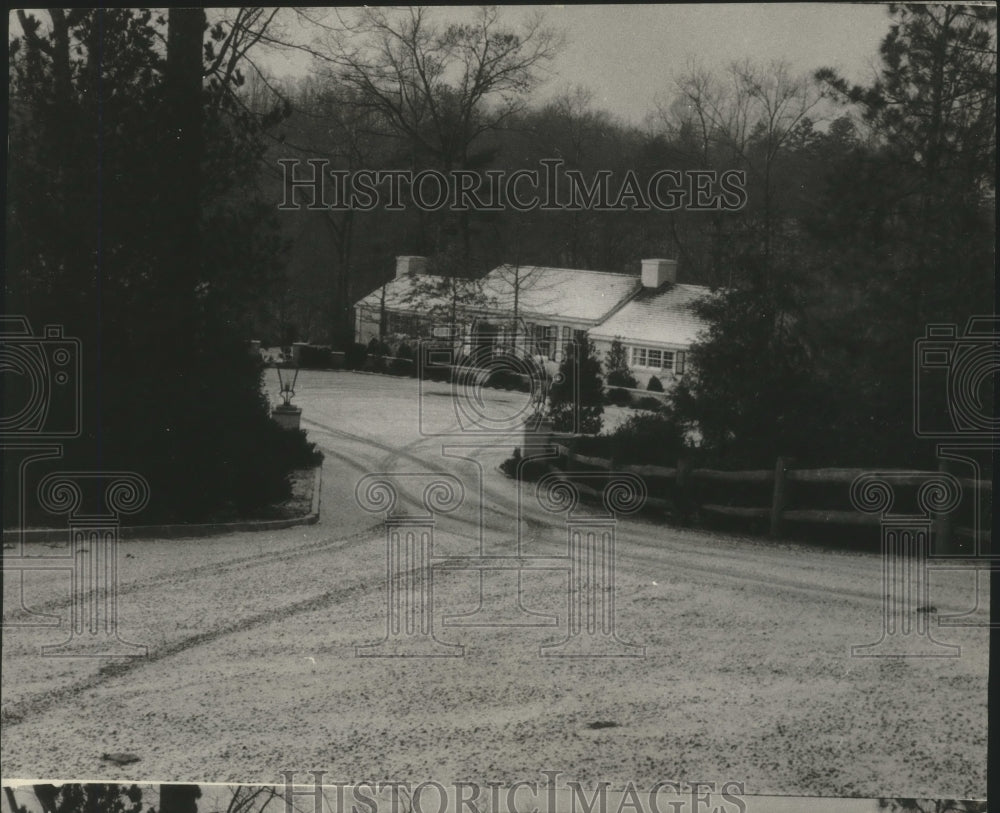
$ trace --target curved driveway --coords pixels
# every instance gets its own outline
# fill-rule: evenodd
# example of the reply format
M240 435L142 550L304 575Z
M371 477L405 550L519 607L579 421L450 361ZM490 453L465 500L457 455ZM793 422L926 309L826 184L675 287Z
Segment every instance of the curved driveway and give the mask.
M981 798L985 794L987 630L981 626L934 628L936 638L962 647L958 658L851 658L850 646L878 640L881 628L881 561L874 555L669 527L641 515L618 520L614 599L619 639L645 648L644 657L598 657L606 650L586 649L584 658L541 657L539 648L567 637L567 524L495 470L516 444L511 438L435 437L420 431L447 428L454 415L450 386L382 376L301 372L295 401L304 408L304 426L326 454L321 521L316 526L205 539L136 541L123 543L119 597L121 636L149 647L149 657L122 661L42 658L38 647L65 639L65 629L8 629L3 650L4 776L110 779L101 752L134 751L142 761L114 771L115 779L279 782L281 770L325 770L330 780L542 781L541 770L560 770L564 781L650 787L659 781L745 781L747 793ZM439 642L465 647L462 658L356 658L356 646L377 642L386 632L386 542L380 516L363 511L354 497L359 479L380 472L408 475L399 509L416 513L424 483L443 473L457 477L466 492L462 507L435 522L434 555L452 562L434 569L433 622ZM930 595L940 617L976 607L974 573L933 571ZM56 577L29 573L24 586L30 606L64 615L68 585ZM462 565L480 554L508 563L520 553L526 569L476 571ZM482 408L492 415L518 408L518 393L487 393ZM19 621L14 576L5 577L5 620ZM968 621L981 625L989 616L985 592Z

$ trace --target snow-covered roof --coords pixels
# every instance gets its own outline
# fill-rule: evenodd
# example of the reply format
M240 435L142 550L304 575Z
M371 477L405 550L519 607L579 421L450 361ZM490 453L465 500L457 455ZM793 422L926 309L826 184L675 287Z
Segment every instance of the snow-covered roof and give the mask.
M404 274L385 284L385 307L390 310L429 314L450 307L454 296L460 308L481 312L513 313L516 289L519 317L532 321L542 319L594 324L589 330L591 338L611 340L619 336L625 343L643 343L688 347L706 325L689 308L694 301L710 293L708 287L686 284L667 284L655 290L643 288L638 276L616 273L552 267L501 265L480 280L459 279L429 274ZM377 309L381 307L383 288L379 287L356 303L358 307Z
M526 318L547 317L569 321L597 323L638 290L640 284L638 276L616 273L553 267L500 265L485 277L483 289L490 302L490 308L506 312L513 312L516 290L518 314Z
M639 278L633 275L565 268L500 265L480 280L457 279L429 274L402 275L385 284L385 308L392 310L417 311L425 312L448 306L453 298L452 284L459 286L457 297L460 306L476 311L513 313L516 292L518 315L525 318L547 318L574 322L597 323L640 288ZM379 287L357 302L357 307L381 308L382 287Z
M589 330L588 335L592 338L612 340L619 336L624 343L647 343L686 347L694 342L699 332L707 327L706 323L693 313L690 307L693 302L709 294L711 290L704 286L685 284L668 284L656 290L644 289L607 320Z
M477 298L477 291L481 285L481 281L420 273L422 274L405 274L395 278L385 284L385 306L388 310L429 312L435 309L448 306L455 295L460 303L471 302ZM380 286L357 302L356 307L380 309L382 305L383 287Z

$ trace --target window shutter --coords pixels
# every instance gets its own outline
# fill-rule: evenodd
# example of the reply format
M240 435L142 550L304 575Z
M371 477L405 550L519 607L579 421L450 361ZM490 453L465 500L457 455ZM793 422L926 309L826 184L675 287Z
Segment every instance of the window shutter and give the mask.
M679 375L684 373L686 360L686 352L680 351L675 354L675 373Z

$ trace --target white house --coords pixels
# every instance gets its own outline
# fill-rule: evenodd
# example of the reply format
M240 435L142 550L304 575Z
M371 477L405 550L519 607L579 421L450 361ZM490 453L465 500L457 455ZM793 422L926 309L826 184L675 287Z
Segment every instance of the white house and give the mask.
M556 362L565 343L586 336L592 340L599 356L603 356L617 337L627 349L630 367L643 389L655 374L667 389L684 369L684 354L704 325L690 310L691 302L709 293L707 287L676 283L676 260L643 260L640 275L536 266L500 265L480 280L455 279L426 273L426 258L398 256L395 278L356 302L356 340L364 344L376 337L428 337L434 327L450 323L453 314L462 345L469 348L475 331L489 333L492 341L502 345L511 342L511 325L518 325L518 342L527 339L533 353Z
M599 354L604 355L617 337L625 347L630 367L640 386L644 389L653 376L658 377L666 388L684 371L686 352L706 325L691 309L691 304L711 292L706 286L676 283L677 260L651 259L642 261L642 288L620 308L588 332Z
M586 270L536 266L518 266L502 265L490 272L483 280L483 289L489 304L480 314L485 318L516 319L523 324L537 354L551 360L557 360L564 345L574 339L581 339L592 329L610 317L639 290L638 280L632 275Z

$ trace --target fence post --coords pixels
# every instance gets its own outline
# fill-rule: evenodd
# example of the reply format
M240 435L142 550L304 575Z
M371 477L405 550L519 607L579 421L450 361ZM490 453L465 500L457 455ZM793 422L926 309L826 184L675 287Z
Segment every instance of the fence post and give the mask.
M958 552L953 547L954 541L952 512L940 513L935 514L932 552L939 555ZM940 458L938 469L941 473L950 474L952 466L949 460L945 458Z
M778 457L775 466L773 491L770 522L770 537L779 537L783 531L782 513L785 509L787 500L786 471L793 461L793 458Z
M693 512L688 488L691 466L690 461L685 457L681 456L677 459L674 503L675 511L684 522L688 522Z

